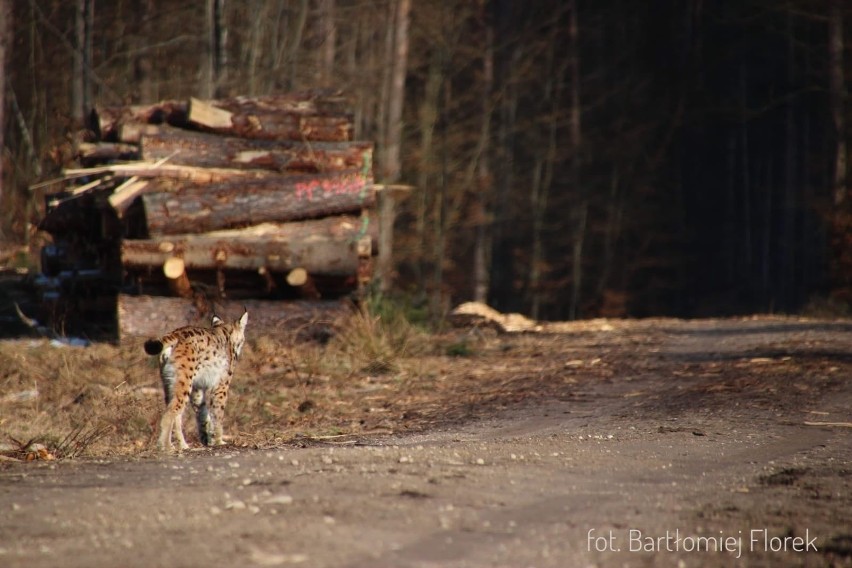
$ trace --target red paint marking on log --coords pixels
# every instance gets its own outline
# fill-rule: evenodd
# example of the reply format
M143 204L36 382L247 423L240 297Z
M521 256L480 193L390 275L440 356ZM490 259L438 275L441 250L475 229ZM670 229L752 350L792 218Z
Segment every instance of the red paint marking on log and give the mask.
M338 179L313 180L295 183L295 195L297 199L304 199L310 201L331 195L341 195L358 192L362 191L366 182L365 178L358 176L351 176Z

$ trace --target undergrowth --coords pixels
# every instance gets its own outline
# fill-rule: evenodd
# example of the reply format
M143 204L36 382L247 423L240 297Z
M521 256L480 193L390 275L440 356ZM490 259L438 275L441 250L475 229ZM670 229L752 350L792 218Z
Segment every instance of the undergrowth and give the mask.
M120 346L108 344L74 347L43 340L20 340L0 342L0 454L18 459L45 459L31 449L44 449L51 459L85 456L127 455L151 448L163 404L163 398L156 358L145 356L139 338ZM351 387L361 382L390 381L395 384L411 376L406 360L431 349L428 334L409 323L404 311L385 303L375 302L332 324L332 336L325 342L299 340L296 334L255 335L249 326L247 344L237 370L226 415L226 432L248 444L278 442L290 435L323 434L361 429L365 425L338 417L359 401L350 395ZM197 442L190 410L184 418L188 439Z

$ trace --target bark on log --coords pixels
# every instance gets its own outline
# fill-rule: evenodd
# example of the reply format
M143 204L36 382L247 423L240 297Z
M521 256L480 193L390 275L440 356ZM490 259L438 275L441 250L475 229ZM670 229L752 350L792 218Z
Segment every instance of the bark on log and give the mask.
M145 337L157 337L185 325L209 326L214 312L227 321L239 317L245 308L249 311L248 336L255 337L263 335L276 336L327 334L332 332L338 320L351 314L351 304L344 301L301 301L287 302L245 299L237 301L223 300L204 305L191 299L153 296L136 296L120 294L117 302L119 341L138 340Z
M316 115L297 110L266 109L255 105L231 105L233 112L225 109L226 103L201 101L196 99L191 99L189 106L188 120L192 123L214 132L252 139L308 141L349 141L353 139L354 127L352 115Z
M153 161L168 158L170 164L203 167L264 169L282 172L325 172L354 169L368 172L371 167L373 146L372 142L318 142L306 143L289 141L255 140L195 132L165 127L161 127L156 134L143 135L140 142L141 155L144 159Z
M130 269L149 266L161 266L174 256L181 260L187 269L229 269L257 271L262 268L273 271L289 271L297 267L305 268L309 273L342 276L356 274L359 266L359 248L361 240L331 238L317 235L303 239L278 239L267 236L246 235L232 238L213 237L202 234L144 240L123 240L121 246L121 257L123 266Z
M142 196L149 236L202 232L264 223L306 219L359 211L373 205L375 201L372 179L357 172L340 172L332 174L321 174L301 176L274 176L245 181L241 180L201 186L189 186L174 192L147 193Z

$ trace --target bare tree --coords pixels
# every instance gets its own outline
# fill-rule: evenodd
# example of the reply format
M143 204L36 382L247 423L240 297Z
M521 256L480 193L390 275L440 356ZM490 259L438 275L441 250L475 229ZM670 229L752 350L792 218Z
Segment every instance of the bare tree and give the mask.
M227 79L227 28L225 18L225 0L206 0L205 23L207 37L205 59L202 75L203 96L210 98L216 97Z
M155 12L154 5L154 0L137 0L138 4L136 8L139 15L140 29L138 45L139 50L134 62L134 77L138 85L139 102L148 103L154 102L157 97L152 74L154 66L150 50L144 49L143 43L152 39L153 33L152 21Z
M3 200L5 187L5 170L3 166L5 154L5 140L4 135L5 129L1 126L5 124L5 95L7 88L7 79L6 75L8 54L11 46L13 29L12 24L12 0L0 0L0 204Z
M318 53L319 59L318 66L320 83L324 85L329 85L333 80L334 66L336 53L337 35L336 10L335 0L320 0L320 14L321 22L320 26L322 37L322 46Z
M93 26L94 0L77 0L75 4L75 40L73 56L72 96L71 109L72 119L78 124L82 124L88 110L92 103L92 79L91 72L92 68Z
M491 117L493 110L492 100L494 88L494 31L488 8L488 0L482 0L480 8L484 31L483 37L481 103L482 118L478 156L476 192L474 198L474 212L475 232L473 278L474 282L473 300L487 304L490 286L490 263L492 243L491 238L491 220L490 203L493 190L493 180L490 161L491 147Z
M847 145L845 127L845 107L847 92L845 84L844 67L844 28L842 7L844 3L840 0L831 0L828 22L829 46L829 88L831 113L836 137L836 145L833 178L833 198L835 206L843 204L847 197Z
M578 9L577 0L570 0L567 7L569 14L569 40L570 52L569 59L571 91L570 126L570 138L572 154L571 169L571 185L577 195L581 195L580 188L581 151L582 137L582 112L580 96L580 59ZM569 317L574 320L578 315L583 279L583 260L585 237L588 213L588 203L581 197L579 205L577 209L572 259L572 287Z
M405 96L405 85L407 70L409 43L408 31L411 6L411 0L396 0L393 6L394 14L393 20L392 65L387 102L387 110L381 166L381 175L383 183L390 184L398 182L401 176L402 113ZM379 275L383 292L391 287L390 267L379 267ZM387 210L382 212L392 227L393 217L392 212ZM390 200L383 200L383 207L390 207ZM392 243L385 241L389 247Z
M402 137L402 114L405 95L405 85L409 44L408 34L411 0L396 0L395 6L392 68L390 86L387 102L387 118L385 144L382 166L383 180L387 183L394 183L400 180L401 168L400 156Z

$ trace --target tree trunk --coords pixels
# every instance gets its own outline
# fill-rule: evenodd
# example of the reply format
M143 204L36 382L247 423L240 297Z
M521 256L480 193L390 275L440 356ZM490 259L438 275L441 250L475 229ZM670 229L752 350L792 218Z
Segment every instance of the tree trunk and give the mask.
M393 229L400 202L407 198L412 187L397 185L389 186L385 185L380 187L378 199L378 220L380 227L378 238L378 257L375 269L375 276L379 283L379 287L382 292L387 292L390 288L390 284L393 274L393 261L392 257L393 245Z
M5 116L7 84L7 67L6 63L11 50L13 41L12 10L12 2L15 0L0 0L0 149L5 148L5 128L1 127L5 124ZM0 158L0 203L5 203L4 196L6 189L5 185L6 173L4 166L5 160Z
M319 51L319 60L318 64L319 76L319 83L323 85L328 85L332 83L333 79L334 67L336 51L337 35L335 0L320 0L322 47Z
M156 161L168 158L168 164L184 165L200 167L261 169L283 172L305 173L314 172L329 172L347 170L369 171L372 164L372 142L317 142L305 143L289 141L257 140L221 136L165 127L161 127L157 133L141 136L141 157L146 160Z
M582 161L582 112L580 94L581 85L578 10L578 0L570 0L568 5L569 17L569 38L570 52L569 61L571 89L570 136L572 153L571 168L571 182L575 193L579 199L583 199L580 185L580 172ZM582 282L584 274L582 267L587 218L588 214L588 204L584 199L579 208L574 238L572 261L572 289L569 315L572 320L578 318L581 299Z
M385 143L382 164L382 182L388 184L399 182L401 172L402 113L405 96L405 83L407 72L407 61L409 46L408 32L411 4L411 0L396 0L395 18L393 23L394 33L392 67L390 87L388 95L388 108Z
M482 110L479 157L474 211L475 223L475 234L473 268L473 300L487 305L490 286L490 261L492 244L491 237L491 218L490 203L493 190L493 181L490 164L491 144L491 122L494 75L493 65L494 53L494 31L488 14L483 13L485 42L483 49L483 77L481 110Z
M205 25L207 34L206 57L203 68L202 79L202 91L204 96L208 98L216 98L226 79L227 64L226 55L227 28L225 27L224 10L225 0L207 0L205 14Z
M137 99L137 103L151 103L157 99L155 84L152 75L154 68L153 58L150 52L142 42L151 40L153 33L152 21L155 16L154 0L137 0L136 10L139 12L140 32L141 40L137 46L139 53L134 60L134 77L139 90Z
M85 103L84 99L85 93L85 72L84 74L86 39L86 7L89 0L76 0L75 7L75 39L72 64L71 93L71 117L77 125L83 124L85 116Z
M149 193L142 196L149 235L159 235L203 232L269 222L279 222L319 217L358 211L374 204L375 196L371 179L355 172L340 172L332 174L318 174L306 176L275 176L246 181L242 180L208 185L191 185L171 192Z
M847 143L845 127L845 108L847 91L845 83L844 66L844 39L843 4L842 0L830 0L829 23L829 101L835 134L836 145L833 184L833 199L835 207L841 205L847 200Z
M432 194L432 180L434 176L435 160L434 133L439 111L438 111L440 88L443 81L442 56L439 50L434 50L430 57L430 63L424 93L419 111L420 155L417 182L419 191L417 201L415 231L418 252L414 262L416 283L420 292L424 294L427 288L426 277L426 267L430 263L426 255L430 243L431 231L427 231L427 219L429 218L430 198Z

